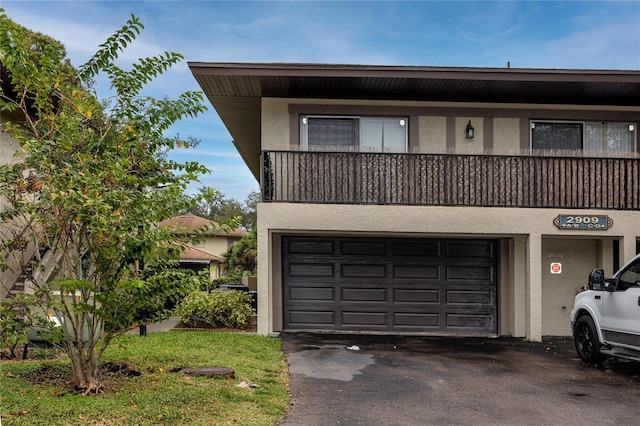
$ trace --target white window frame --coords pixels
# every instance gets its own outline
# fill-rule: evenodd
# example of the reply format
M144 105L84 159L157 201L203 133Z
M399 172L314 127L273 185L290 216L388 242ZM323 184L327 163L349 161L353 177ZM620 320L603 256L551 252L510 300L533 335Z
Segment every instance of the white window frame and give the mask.
M299 123L300 145L302 149L307 150L309 149L308 138L308 126L306 126L308 119L351 119L358 120L358 144L353 147L358 150L363 150L362 136L363 132L362 122L368 119L393 120L400 120L399 124L404 127L404 145L402 150L394 149L385 149L384 145L380 147L376 148L370 146L365 151L382 152L408 152L409 138L408 126L409 118L405 116L369 116L347 115L318 115L307 114L299 116ZM333 145L328 145L324 147L330 147Z
M629 126L633 126L633 148L629 151L624 151L622 152L637 153L638 151L638 128L637 123L633 122L613 121L604 121L588 120L584 121L572 120L555 120L533 119L529 119L529 147L532 152L533 150L533 129L535 123L546 123L569 124L580 124L582 127L582 138L580 152L592 152L596 153L605 152L612 152L605 149L599 151L597 150L585 150L585 140L587 132L587 125L596 123L611 124L621 124Z

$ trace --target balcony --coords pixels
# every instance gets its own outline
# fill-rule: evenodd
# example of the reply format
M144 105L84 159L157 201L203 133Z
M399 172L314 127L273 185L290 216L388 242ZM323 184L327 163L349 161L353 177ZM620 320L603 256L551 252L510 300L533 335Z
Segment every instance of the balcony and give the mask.
M606 158L562 156L426 154L347 152L262 151L263 198L265 202L443 206L471 206L494 207L640 210L640 158Z

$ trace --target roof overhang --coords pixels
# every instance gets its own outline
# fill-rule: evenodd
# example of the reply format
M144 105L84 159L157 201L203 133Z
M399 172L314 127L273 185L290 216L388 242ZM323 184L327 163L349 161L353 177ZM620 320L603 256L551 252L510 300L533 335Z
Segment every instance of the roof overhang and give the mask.
M484 68L421 67L313 64L247 63L216 63L188 62L191 71L233 137L234 144L255 177L259 179L260 167L261 97L286 98L347 99L410 101L431 101L558 105L638 106L640 102L640 71Z

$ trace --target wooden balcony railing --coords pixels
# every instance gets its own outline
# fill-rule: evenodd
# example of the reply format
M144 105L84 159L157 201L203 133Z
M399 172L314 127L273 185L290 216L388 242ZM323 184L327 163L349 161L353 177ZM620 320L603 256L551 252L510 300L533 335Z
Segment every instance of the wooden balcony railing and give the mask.
M483 206L547 208L640 210L640 158L610 158L508 155L414 154L346 152L263 151L263 201L268 202L451 206Z

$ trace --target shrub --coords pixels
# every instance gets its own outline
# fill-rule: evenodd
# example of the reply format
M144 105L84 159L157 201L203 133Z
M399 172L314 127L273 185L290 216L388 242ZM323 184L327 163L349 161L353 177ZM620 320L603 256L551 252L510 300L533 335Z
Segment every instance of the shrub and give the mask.
M0 347L4 355L4 351L8 351L8 358L17 358L18 354L18 347L26 343L26 333L29 326L27 320L19 317L14 309L12 299L6 299L0 303Z
M246 292L236 291L216 291L209 293L201 291L197 291L190 294L181 302L177 309L176 313L182 324L191 327L227 327L241 329L246 329L249 325L254 312L251 303L252 299L250 294Z

